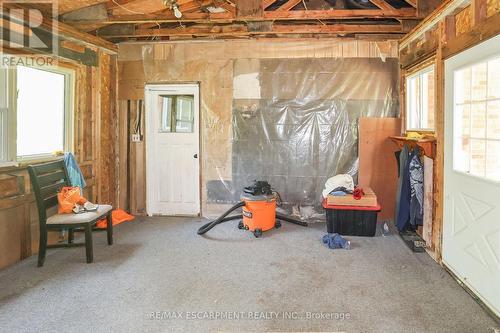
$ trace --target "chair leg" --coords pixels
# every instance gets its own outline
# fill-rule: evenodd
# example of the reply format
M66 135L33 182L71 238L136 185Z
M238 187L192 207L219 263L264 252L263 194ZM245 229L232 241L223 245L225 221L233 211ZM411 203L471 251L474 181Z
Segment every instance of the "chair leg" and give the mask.
M92 226L93 225L89 224L85 226L85 241L86 253L86 257L87 263L92 263L93 261L93 249L92 230Z
M112 216L111 211L110 211L107 216L107 237L108 245L112 245L113 243L113 229Z
M47 244L47 230L41 230L40 233L39 243L38 262L38 267L42 267L44 263L46 254Z
M73 243L74 239L74 229L68 229L68 244L69 244Z

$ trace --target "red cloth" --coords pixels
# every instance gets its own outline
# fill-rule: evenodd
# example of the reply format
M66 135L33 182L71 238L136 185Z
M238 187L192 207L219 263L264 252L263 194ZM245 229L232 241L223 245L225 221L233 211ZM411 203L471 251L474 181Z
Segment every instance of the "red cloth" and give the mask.
M118 209L112 211L112 220L113 226L116 225L120 224L124 222L133 220L135 218L134 216L127 213L124 210ZM97 228L103 229L107 228L107 222L106 218L99 220L96 225Z
M358 187L356 187L353 192L353 196L355 200L360 200L363 195L365 195L365 194L362 188Z

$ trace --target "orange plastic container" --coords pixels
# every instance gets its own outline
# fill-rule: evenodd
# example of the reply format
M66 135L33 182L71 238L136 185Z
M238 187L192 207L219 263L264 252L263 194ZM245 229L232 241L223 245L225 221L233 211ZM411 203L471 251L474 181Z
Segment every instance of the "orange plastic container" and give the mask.
M255 200L242 199L246 202L242 209L243 211L243 224L252 232L259 228L262 231L266 231L271 229L275 227L276 223L276 198L269 198L271 199Z

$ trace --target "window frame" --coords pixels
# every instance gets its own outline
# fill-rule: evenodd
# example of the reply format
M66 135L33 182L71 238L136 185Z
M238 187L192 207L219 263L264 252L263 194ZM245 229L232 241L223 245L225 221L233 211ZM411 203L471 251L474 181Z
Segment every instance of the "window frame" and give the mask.
M0 160L0 167L15 166L22 164L33 162L39 162L56 159L58 156L52 153L48 153L20 156L17 155L17 97L18 93L17 88L17 67L7 68L8 78L8 90L7 95L9 99L7 117L8 128L5 134L4 138L7 142L7 148L8 152L6 160ZM75 71L68 68L56 66L24 66L27 67L53 73L63 75L65 80L64 95L64 133L63 148L64 152L73 152L74 142L74 118L75 96L76 85L75 78Z
M434 120L436 115L436 89L437 85L436 78L436 65L434 61L432 61L427 63L422 67L414 71L409 72L404 76L405 82L405 125L406 131L427 132L435 133L435 126L432 128L415 128L410 126L410 120L410 116L412 112L410 104L410 80L419 77L421 77L425 74L434 71L434 102L433 100L434 108ZM421 108L423 104L424 95L429 95L428 90L424 92L424 85L420 83L419 90L420 102ZM425 117L423 111L422 113L422 117ZM428 119L428 109L426 116Z

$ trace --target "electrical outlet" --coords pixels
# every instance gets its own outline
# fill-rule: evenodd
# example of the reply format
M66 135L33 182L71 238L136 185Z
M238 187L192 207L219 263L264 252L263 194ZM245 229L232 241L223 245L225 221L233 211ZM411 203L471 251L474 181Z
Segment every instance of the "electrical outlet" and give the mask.
M141 138L140 134L132 134L132 138L131 136L132 142L141 142Z

